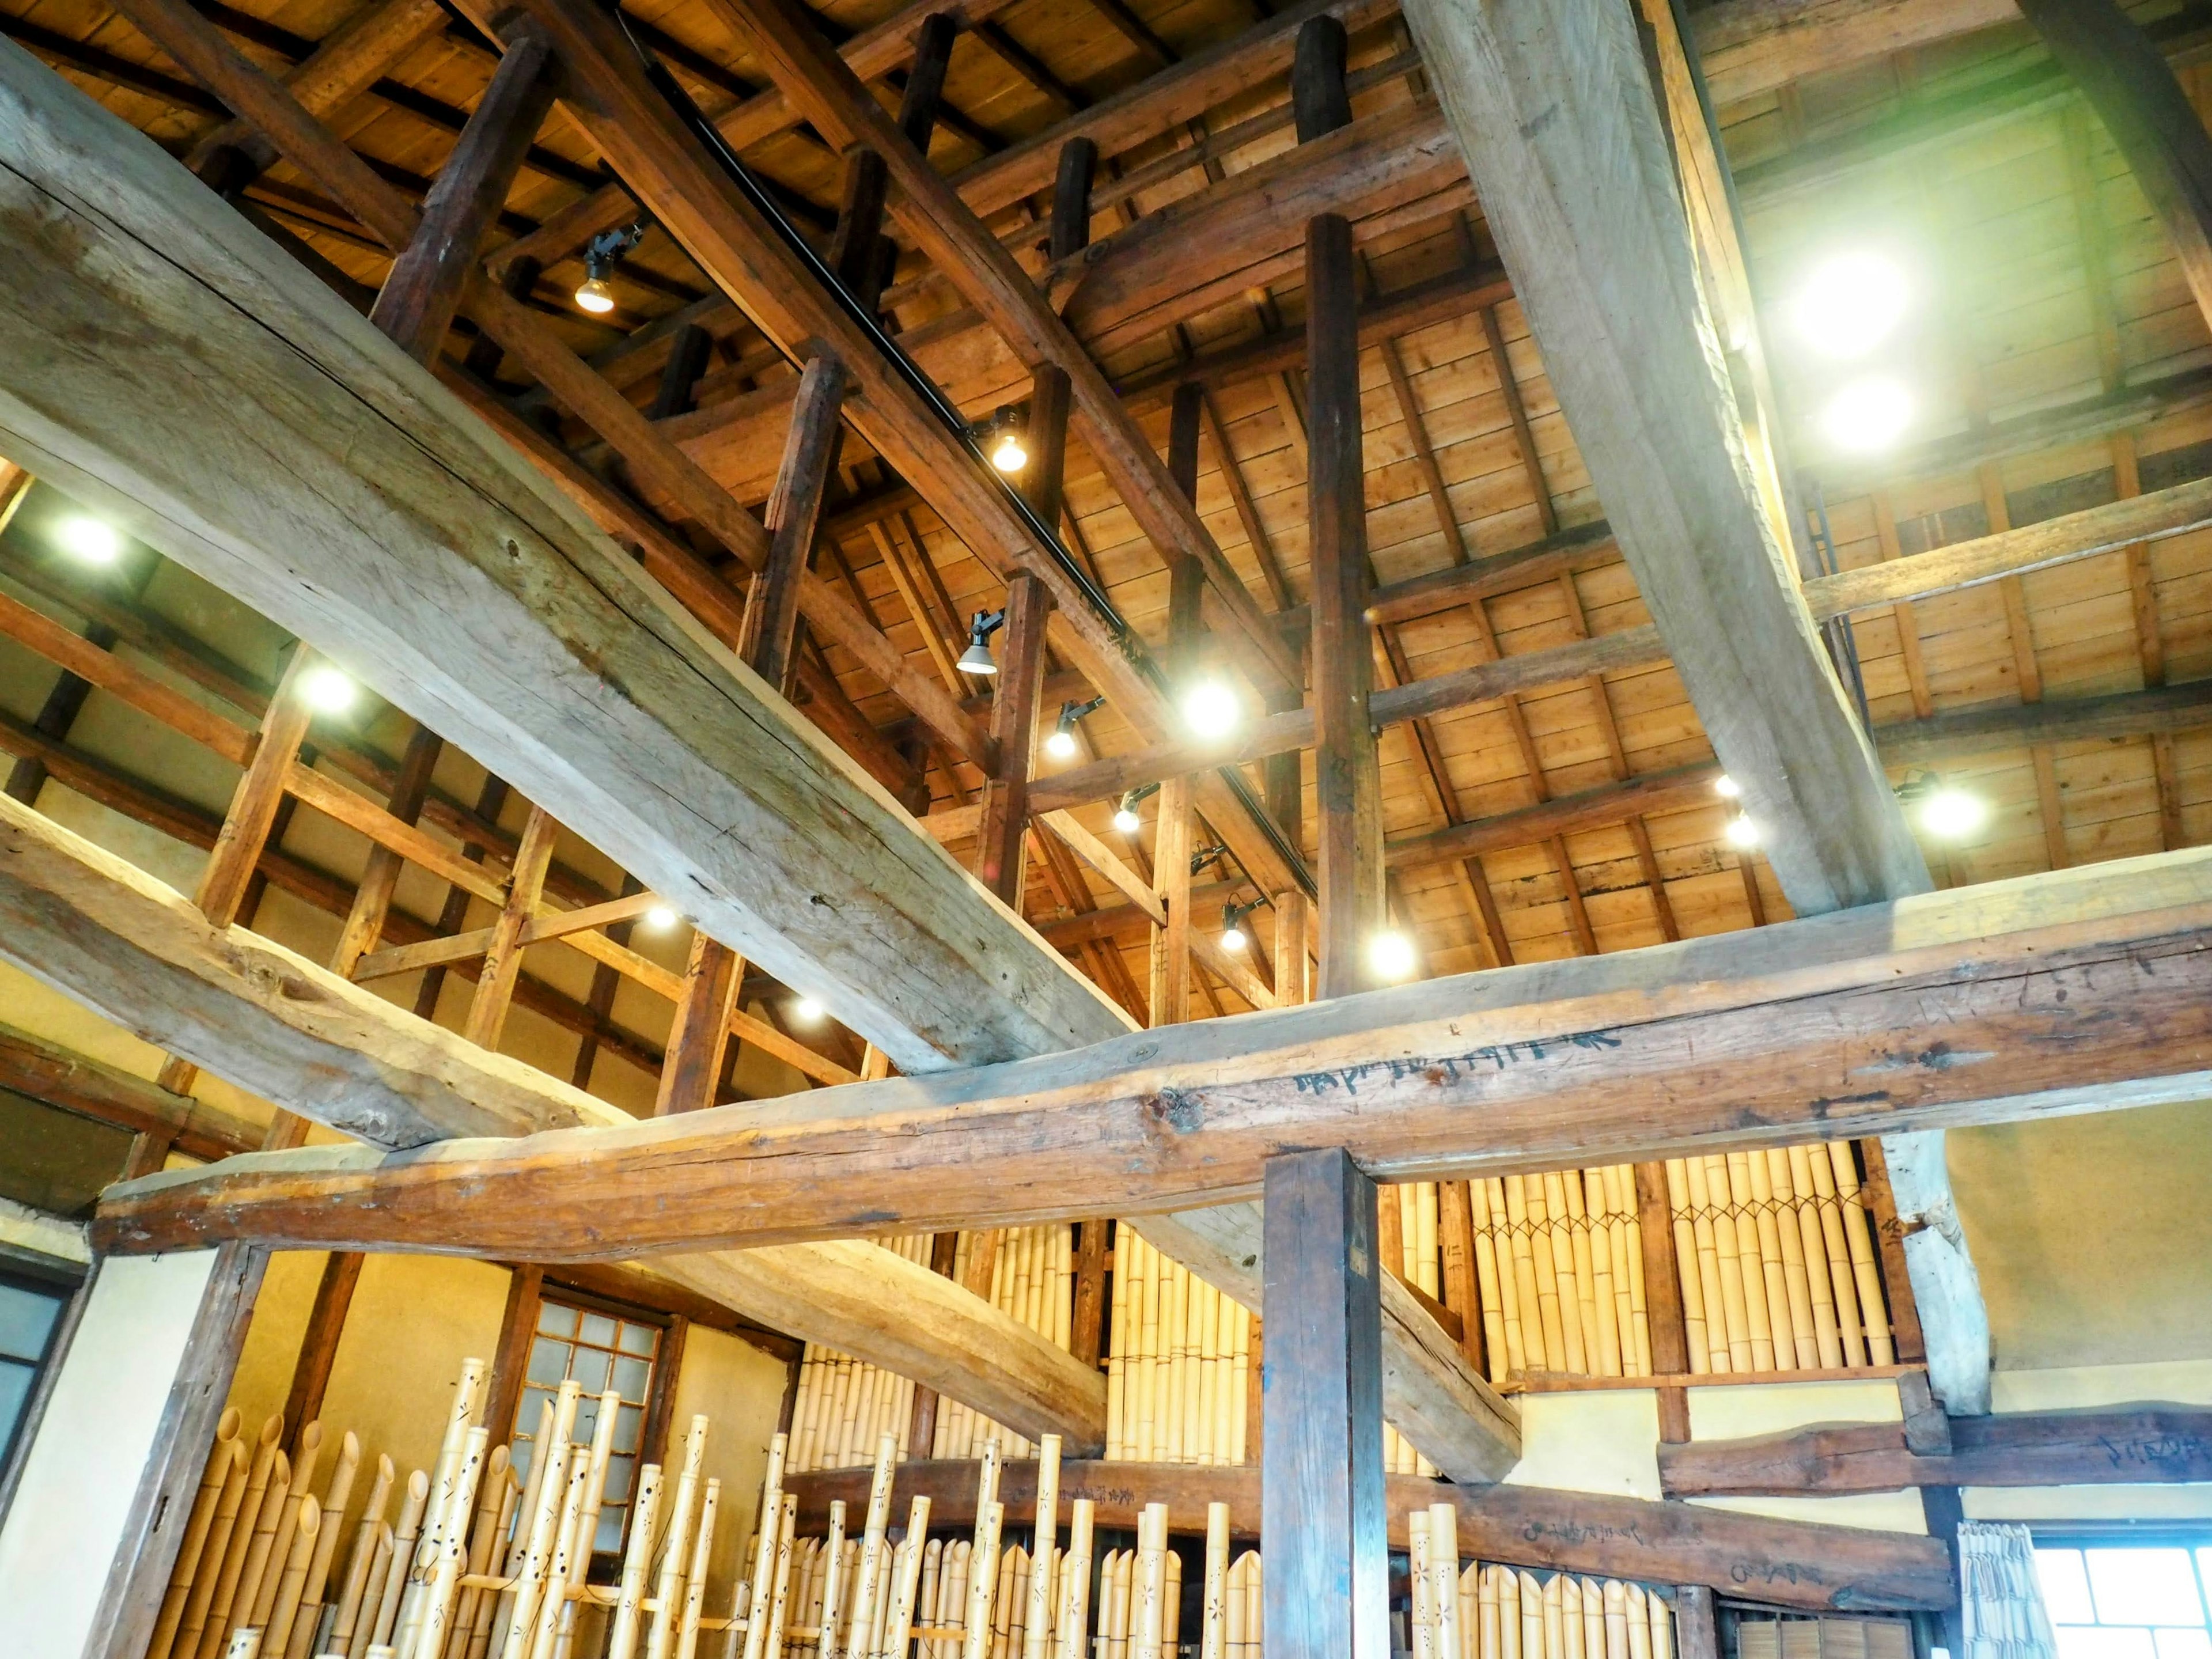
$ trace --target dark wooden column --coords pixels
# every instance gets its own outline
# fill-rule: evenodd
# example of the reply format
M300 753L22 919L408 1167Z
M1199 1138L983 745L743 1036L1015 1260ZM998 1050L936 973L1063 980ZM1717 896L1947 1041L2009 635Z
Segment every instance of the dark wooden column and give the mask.
M283 1409L284 1428L295 1456L301 1431L319 1415L345 1321L365 1259L359 1252L333 1251L328 1255L295 1363L294 1376Z
M935 1389L918 1383L914 1393L908 1440L910 1458L918 1461L930 1458L938 1413L939 1396ZM942 1278L951 1278L957 1258L957 1232L945 1231L933 1236L930 1269Z
M695 324L687 324L677 331L656 389L655 397L647 411L648 418L656 421L690 412L695 405L695 389L708 364L714 340L709 331Z
M1075 1254L1076 1280L1073 1298L1070 1352L1084 1364L1096 1365L1102 1358L1107 1305L1105 1279L1109 1220L1098 1219L1080 1223Z
M827 258L846 287L872 311L889 278L896 248L881 234L888 174L883 159L870 150L856 149L848 155L839 216ZM940 13L927 18L916 36L915 56L901 101L898 123L908 137L926 155L941 100L944 80L958 26L951 16Z
M2115 0L2021 0L2021 9L2059 64L2075 79L2126 161L2148 202L2165 228L2201 312L2212 322L2212 139L2161 52Z
M1043 580L1024 571L1016 574L1007 587L1006 635L993 706L992 732L997 752L997 771L986 783L981 805L977 875L992 891L1017 912L1020 911L1025 876L1024 854L1029 814L1028 792L1043 682L1047 627L1053 605Z
M1666 1169L1662 1162L1636 1164L1634 1172L1651 1364L1657 1376L1680 1376L1691 1371L1685 1313ZM1660 1440L1683 1443L1690 1438L1686 1389L1678 1385L1658 1389Z
M1368 708L1374 672L1365 613L1369 586L1357 324L1358 296L1351 227L1342 216L1324 214L1310 222L1306 246L1309 507L1316 784L1319 830L1320 969L1316 994L1333 998L1373 986L1367 946L1386 923L1379 764ZM1299 32L1291 82L1299 142L1312 142L1349 122L1349 102L1344 82L1345 34L1341 22L1326 16L1309 21Z
M152 1455L140 1474L115 1557L109 1565L85 1659L140 1659L146 1650L226 1401L267 1261L266 1250L234 1241L219 1246L155 1437Z
M1703 1585L1678 1586L1675 1601L1679 1659L1722 1659L1717 1628L1716 1599L1711 1588Z
M1066 431L1072 403L1071 382L1065 369L1047 363L1034 370L1028 423L1030 459L1024 477L1024 493L1045 525L1058 530L1063 511ZM1049 253L1054 260L1071 256L1088 244L1091 191L1097 148L1089 139L1068 140L1060 151L1049 230Z
M1152 942L1149 1002L1152 1026L1181 1024L1188 1018L1191 982L1190 859L1194 843L1194 780L1187 775L1164 780L1158 793L1155 831L1153 882L1165 915L1165 925L1155 930ZM1198 668L1205 572L1197 558L1170 550L1167 556L1171 584L1166 657L1169 678L1176 697L1194 680ZM1178 387L1171 411L1169 465L1171 477L1188 499L1194 499L1200 403L1198 386Z
M1387 1550L1382 1450L1382 1370L1376 1187L1340 1148L1278 1155L1266 1170L1261 1528L1267 1547L1264 1617L1268 1659L1389 1659Z
M522 19L503 32L507 47L484 94L425 201L423 216L413 240L395 262L370 313L370 320L416 360L428 364L437 357L487 230L495 220L534 136L545 118L556 92L551 47L536 25Z
M767 508L766 523L773 536L768 562L754 577L740 637L740 654L758 674L787 697L796 675L799 590L812 552L821 508L836 463L841 432L840 410L848 379L839 360L824 353L810 361L801 376L780 469Z
M701 932L694 932L683 993L668 1040L654 1111L657 1116L712 1107L721 1075L732 1012L744 974L744 960L733 950Z

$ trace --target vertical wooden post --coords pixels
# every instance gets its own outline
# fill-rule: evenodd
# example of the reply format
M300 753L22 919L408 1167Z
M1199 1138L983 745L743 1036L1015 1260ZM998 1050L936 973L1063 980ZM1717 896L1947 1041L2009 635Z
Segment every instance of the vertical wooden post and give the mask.
M2021 9L2059 64L2073 77L2109 132L2172 241L2182 271L2203 315L2212 321L2212 138L2162 52L2115 0L2024 0Z
M524 1384L537 1326L544 1273L541 1266L526 1264L514 1267L487 1392L483 1419L494 1443L503 1444L513 1438L515 1417Z
M426 199L419 228L396 259L370 313L370 320L417 362L431 364L438 356L487 229L495 222L535 134L550 107L555 91L551 44L535 24L525 18L501 30L507 48L485 92Z
M1722 1659L1717 1628L1716 1603L1713 1589L1705 1585L1684 1585L1677 1588L1674 1607L1677 1626L1677 1645L1679 1659Z
M766 522L774 534L767 564L755 576L740 634L740 654L763 678L787 697L796 675L799 591L813 548L821 508L835 465L842 429L839 410L847 389L847 374L841 361L825 352L811 359L800 379L781 466L768 506Z
M694 931L684 989L666 1047L653 1115L664 1115L712 1107L721 1073L731 1018L744 967L744 957L702 931Z
M153 1455L141 1473L115 1556L110 1565L85 1651L86 1659L140 1659L147 1648L228 1391L268 1259L265 1249L232 1241L219 1247L153 1443Z
M1072 404L1072 386L1066 371L1055 365L1045 364L1033 373L1028 430L1030 458L1024 477L1024 492L1040 518L1048 526L1057 530L1063 507L1066 430Z
M870 310L875 308L890 273L890 260L896 250L879 235L888 176L884 160L872 151L860 149L848 156L838 219L827 257L842 281ZM898 123L905 134L925 155L928 149L957 25L949 15L937 13L926 19L916 36L915 53L902 99Z
M686 324L676 331L647 416L657 421L688 412L695 406L696 385L707 368L714 342L710 331L695 324Z
M1310 222L1306 243L1309 508L1316 785L1320 825L1319 863L1321 958L1317 995L1334 998L1375 985L1368 945L1386 923L1379 764L1368 708L1374 670L1365 613L1369 586L1357 325L1357 278L1350 224L1338 215L1322 215ZM1346 46L1342 23L1327 17L1310 20L1300 30L1291 83L1300 142L1310 142L1349 121L1349 106L1343 79Z
M1928 1534L1942 1541L1949 1552L1954 1583L1959 1572L1959 1530L1965 1519L1960 1489L1951 1486L1936 1486L1919 1488ZM1942 1621L1948 1647L1955 1659L1966 1653L1966 1646L1960 1610L1956 1601L1936 1615ZM1686 1651L1681 1659L1691 1659Z
M1381 1328L1375 1186L1340 1148L1277 1155L1265 1167L1262 1533L1267 1542L1264 1617L1268 1659L1388 1659L1387 1557L1382 1448Z
M349 979L361 957L377 948L404 861L398 854L380 843L371 848L360 884L331 959L331 970ZM433 770L442 750L442 740L426 726L418 726L404 756L386 810L400 822L413 826L419 819L426 800Z
M1105 1317L1105 1266L1109 1222L1102 1219L1080 1222L1076 1252L1076 1281L1073 1297L1070 1352L1082 1364L1096 1366L1103 1354Z
M1439 1230L1445 1305L1460 1316L1462 1328L1460 1346L1463 1355L1478 1375L1488 1376L1475 1256L1471 1200L1466 1180L1438 1182Z
M1650 1358L1654 1374L1680 1376L1691 1371L1686 1326L1666 1170L1663 1163L1646 1162L1633 1166ZM1689 1440L1687 1390L1678 1385L1659 1389L1660 1439L1675 1443Z
M931 1456L939 1399L935 1389L918 1383L914 1393L908 1437L908 1457L916 1462ZM930 1267L940 1277L951 1278L957 1261L957 1232L949 1231L933 1235Z
M1072 256L1089 245L1091 213L1091 200L1097 157L1097 143L1087 137L1073 137L1064 143L1059 154L1050 221L1049 258L1055 262Z
M1042 690L1047 628L1053 603L1042 580L1024 571L1014 575L1007 590L1006 636L993 708L992 732L997 752L996 771L986 782L981 805L977 875L994 894L1018 914L1024 888L1028 793Z
M1866 1170L1861 1193L1873 1225L1879 1255L1896 1360L1902 1364L1923 1363L1928 1356L1910 1276L1903 1234L1886 1158L1880 1139L1869 1138L1856 1144Z
M283 1411L284 1429L296 1448L300 1431L319 1414L349 1305L358 1283L364 1258L359 1252L333 1251L328 1255L302 1340Z
M552 856L559 826L542 807L532 806L520 842L502 911L493 928L493 938L483 963L463 1032L468 1040L486 1048L495 1048L520 973L524 948L521 931L535 913Z
M503 349L489 334L480 331L465 355L462 366L468 373L488 383L495 378L503 356ZM528 255L520 255L509 262L499 286L510 297L526 301L533 292L543 268L541 261Z
M1309 945L1310 932L1310 906L1304 890L1295 888L1273 895L1271 903L1276 920L1273 958L1273 987L1279 1006L1300 1005L1312 1000L1314 992L1313 964Z

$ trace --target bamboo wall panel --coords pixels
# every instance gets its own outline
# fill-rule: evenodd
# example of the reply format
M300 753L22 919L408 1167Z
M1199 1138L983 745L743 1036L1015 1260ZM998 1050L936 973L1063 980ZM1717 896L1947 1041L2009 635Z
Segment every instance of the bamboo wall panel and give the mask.
M1130 1230L1118 1230L1108 1352L1108 1460L1230 1466L1246 1462L1250 1436L1248 1407L1253 1320L1249 1310L1163 1255Z

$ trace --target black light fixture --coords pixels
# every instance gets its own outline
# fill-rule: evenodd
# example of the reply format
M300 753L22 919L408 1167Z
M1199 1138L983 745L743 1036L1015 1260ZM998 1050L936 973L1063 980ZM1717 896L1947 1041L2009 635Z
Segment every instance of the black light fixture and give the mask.
M1136 787L1126 792L1121 798L1113 817L1114 827L1126 835L1135 835L1140 828L1140 819L1135 808L1143 799L1158 792L1159 783L1152 782Z
M977 611L971 618L970 643L957 662L957 667L965 673L979 676L996 675L997 666L991 654L988 642L991 635L1005 625L1006 611L1002 609L995 611Z
M591 239L585 249L586 279L574 292L574 300L580 309L601 316L612 311L617 301L608 279L617 262L641 241L646 228L644 220L600 232Z
M1079 722L1103 706L1106 698L1099 696L1087 702L1066 701L1061 705L1054 731L1045 741L1047 753L1058 759L1072 758L1079 752L1075 728Z
M1230 851L1225 842L1218 842L1195 850L1190 856L1189 872L1194 878L1208 864L1224 856Z
M1223 927L1219 942L1224 948L1231 951L1242 951L1248 946L1249 939L1242 926L1243 921L1266 901L1262 899L1255 899L1242 905L1232 902L1224 905L1223 914Z
M1010 404L999 406L986 428L985 441L988 453L993 466L1004 474L1018 474L1024 469L1029 459L1024 434L1025 422L1020 408Z

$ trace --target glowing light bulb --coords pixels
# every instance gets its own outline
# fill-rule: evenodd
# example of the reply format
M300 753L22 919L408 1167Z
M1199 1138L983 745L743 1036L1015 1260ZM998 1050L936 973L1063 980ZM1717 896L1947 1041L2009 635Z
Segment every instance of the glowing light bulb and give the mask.
M1714 786L1716 794L1725 799L1735 799L1741 796L1741 786L1729 775L1723 775L1716 780Z
M300 695L311 708L325 714L343 714L353 706L359 690L355 682L339 669L324 663L309 669L300 682Z
M1056 759L1071 759L1079 753L1079 746L1073 732L1062 729L1054 731L1045 740L1044 747L1048 754Z
M611 285L602 277L592 275L575 289L574 297L578 307L596 315L603 315L615 309L616 297Z
M1248 944L1247 937L1238 924L1232 921L1226 926L1220 938L1220 945L1226 950L1232 951L1243 951Z
M1411 976L1416 968L1416 955L1412 940L1402 933L1391 931L1376 934L1369 942L1368 950L1370 966L1377 975L1387 980L1401 980Z
M1834 395L1823 414L1822 423L1829 440L1840 448L1857 453L1872 453L1893 446L1911 422L1915 402L1909 390L1895 380L1876 377L1855 381Z
M1730 846L1739 848L1750 848L1757 846L1760 840L1760 833L1758 827L1747 815L1740 813L1726 825L1725 838Z
M73 515L60 521L54 528L54 537L64 550L85 562L101 565L112 564L122 552L122 538L115 530L102 520L85 515Z
M1973 836L1985 825L1990 815L1988 805L1982 798L1956 787L1945 787L1929 795L1921 805L1918 816L1923 827L1929 834L1942 840L1960 841Z
M994 467L1004 473L1012 474L1021 471L1026 465L1029 455L1018 433L1010 430L1000 434L992 451L990 458Z
M812 997L801 997L793 1006L793 1017L799 1022L811 1024L818 1022L824 1015L823 1005Z
M650 931L661 932L675 926L679 918L674 908L665 903L657 903L647 909L642 919L644 926Z
M1876 252L1856 252L1832 257L1813 272L1795 302L1794 320L1801 337L1813 348L1831 357L1847 358L1863 355L1890 336L1904 316L1910 302L1909 284L1902 270L1892 260Z
M1141 818L1133 805L1124 804L1117 807L1112 819L1115 829L1126 835L1136 835L1141 828Z
M1235 729L1241 718L1242 706L1232 689L1218 680L1207 680L1191 688L1183 696L1182 707L1186 725L1194 735L1203 738L1222 738Z

